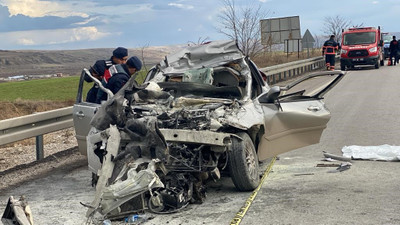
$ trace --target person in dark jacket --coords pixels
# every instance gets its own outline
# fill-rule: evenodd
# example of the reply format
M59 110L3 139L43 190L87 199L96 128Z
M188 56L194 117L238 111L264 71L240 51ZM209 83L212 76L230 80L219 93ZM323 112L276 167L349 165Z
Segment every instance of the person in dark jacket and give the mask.
M116 93L124 86L131 77L131 76L142 68L142 63L138 57L134 56L128 59L126 63L127 64L115 65L112 67L110 67L110 74L112 74L106 86L109 90L115 94Z
M106 65L104 60L99 60L95 62L95 63L89 70L92 76L101 81L102 77L105 72L106 68ZM89 89L89 90L86 97L86 102L96 103L97 94L99 89L98 84L95 82L91 89ZM86 82L93 82L92 78L91 78L88 76L86 74L84 78Z
M335 36L336 35L331 35L329 40L325 41L325 42L322 49L322 53L323 57L325 54L325 58L326 66L327 70L334 70L335 68L335 60L336 50L337 52L339 48L339 44L334 40Z
M399 44L397 40L396 41L396 36L393 36L393 40L390 43L389 49L390 53L390 65L396 65L397 61L398 63L398 59L397 52L398 54ZM392 59L394 56L394 62Z
M113 55L111 56L109 60L104 60L105 66L106 68L104 73L102 76L101 82L104 87L106 87L109 79L110 79L112 75L110 72L110 68L116 65L125 64L127 60L128 56L128 51L127 49L122 47L118 47L113 51ZM98 90L96 98L96 103L102 103L100 102L107 99L107 95L106 94L103 90L99 89ZM116 73L116 71L113 72Z

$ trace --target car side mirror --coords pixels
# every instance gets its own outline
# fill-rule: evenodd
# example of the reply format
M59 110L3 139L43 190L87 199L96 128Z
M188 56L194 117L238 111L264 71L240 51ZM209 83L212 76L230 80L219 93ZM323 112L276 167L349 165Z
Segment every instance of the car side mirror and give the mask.
M279 95L280 95L281 91L280 87L278 86L273 86L268 92L260 96L258 100L259 100L260 103L273 103L277 100Z

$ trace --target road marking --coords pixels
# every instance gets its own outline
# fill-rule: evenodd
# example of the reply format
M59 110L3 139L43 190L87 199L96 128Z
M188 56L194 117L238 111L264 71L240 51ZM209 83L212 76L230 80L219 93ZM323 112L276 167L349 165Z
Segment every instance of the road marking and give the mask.
M269 164L262 177L258 186L252 193L249 198L248 198L244 204L236 214L234 218L232 220L230 224L231 225L239 225L243 217L244 217L252 203L256 196L257 196L258 192L263 184L265 182L264 181L269 174L276 159L276 157L274 157Z

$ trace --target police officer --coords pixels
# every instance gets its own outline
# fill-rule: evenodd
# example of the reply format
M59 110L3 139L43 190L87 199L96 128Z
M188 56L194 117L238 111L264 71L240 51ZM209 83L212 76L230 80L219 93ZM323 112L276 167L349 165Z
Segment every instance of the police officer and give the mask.
M106 68L106 65L104 60L99 60L95 62L95 63L89 70L92 76L101 81L102 77L105 72ZM86 102L96 103L97 95L99 88L96 82L95 82L91 89L88 92L86 98ZM85 75L84 79L88 82L93 82L92 78L88 77L90 76Z
M397 40L396 41L396 36L393 36L393 40L390 43L389 49L390 53L390 65L396 65L396 64L398 60L397 58L398 58L397 54L399 46L399 44ZM392 60L393 56L394 58L394 63Z
M106 68L104 72L101 77L102 77L101 82L103 86L106 86L108 82L112 75L110 72L110 68L113 66L118 65L125 64L128 58L128 50L123 47L119 47L114 50L113 49L113 54L109 60L103 60ZM100 104L102 100L107 100L107 96L105 92L103 90L99 89L98 90L96 98L96 103ZM115 70L114 73L116 73Z
M124 86L134 73L138 71L142 68L142 63L138 57L134 56L128 59L126 63L126 64L113 65L110 69L109 68L111 76L106 86L111 92L115 94L116 93Z
M325 42L322 49L322 53L323 57L325 55L326 66L327 70L334 70L335 68L335 60L336 50L337 52L339 48L339 44L334 40L335 36L336 35L331 35L329 40L325 41Z

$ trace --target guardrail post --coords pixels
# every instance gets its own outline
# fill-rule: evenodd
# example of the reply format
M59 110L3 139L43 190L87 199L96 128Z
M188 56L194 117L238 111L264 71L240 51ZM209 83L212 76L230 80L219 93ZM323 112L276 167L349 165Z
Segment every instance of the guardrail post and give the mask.
M44 158L44 152L43 148L44 150L43 143L43 135L38 135L40 136L36 136L36 159L39 160Z

